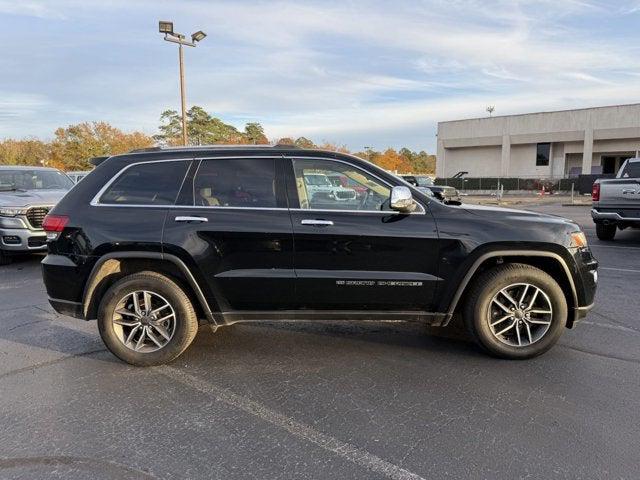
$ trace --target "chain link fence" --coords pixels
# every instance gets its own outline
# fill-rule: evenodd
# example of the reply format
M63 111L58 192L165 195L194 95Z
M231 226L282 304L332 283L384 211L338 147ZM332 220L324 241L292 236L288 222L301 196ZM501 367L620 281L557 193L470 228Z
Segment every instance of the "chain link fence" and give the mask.
M462 192L477 192L486 191L496 192L502 189L505 192L515 191L526 192L541 192L543 189L547 192L571 192L573 188L577 192L579 188L579 179L576 177L571 178L557 177L537 177L533 178L519 177L465 177L463 178L439 178L435 179L435 185L451 186Z

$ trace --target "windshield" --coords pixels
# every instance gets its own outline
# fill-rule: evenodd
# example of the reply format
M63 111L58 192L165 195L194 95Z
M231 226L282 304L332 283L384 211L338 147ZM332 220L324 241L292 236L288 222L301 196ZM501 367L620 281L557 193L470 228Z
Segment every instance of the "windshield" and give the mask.
M72 180L61 172L53 170L0 170L0 191L17 190L43 190L47 189L64 190L69 190L73 185Z
M422 176L417 176L415 177L417 185L423 187L434 186L433 181L430 177Z
M332 185L330 181L326 175L321 175L313 174L311 175L306 175L305 177L305 181L308 185L323 186L330 186Z

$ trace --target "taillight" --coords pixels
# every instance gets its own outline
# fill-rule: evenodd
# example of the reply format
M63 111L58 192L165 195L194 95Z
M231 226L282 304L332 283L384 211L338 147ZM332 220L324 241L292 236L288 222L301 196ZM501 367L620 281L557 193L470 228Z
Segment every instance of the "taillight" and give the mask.
M600 200L600 183L594 183L592 189L592 201L596 202Z
M58 215L52 215L50 214L45 216L44 221L43 219L42 227L47 234L47 240L53 240L57 239L58 235L63 231L69 220L68 216Z

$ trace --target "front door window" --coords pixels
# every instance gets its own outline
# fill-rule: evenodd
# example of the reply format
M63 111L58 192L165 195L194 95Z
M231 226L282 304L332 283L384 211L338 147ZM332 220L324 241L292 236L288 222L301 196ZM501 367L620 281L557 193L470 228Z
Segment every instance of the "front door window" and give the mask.
M367 173L351 165L335 161L308 159L294 159L293 164L297 191L301 209L320 210L386 211L390 210L389 206L390 188L384 183Z

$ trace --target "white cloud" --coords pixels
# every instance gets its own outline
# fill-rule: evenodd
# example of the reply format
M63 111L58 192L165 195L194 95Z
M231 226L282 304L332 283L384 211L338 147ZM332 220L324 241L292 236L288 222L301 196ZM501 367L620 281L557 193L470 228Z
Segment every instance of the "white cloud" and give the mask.
M65 18L59 9L46 5L44 2L32 0L0 0L0 14L15 15L42 18L61 19Z
M187 90L189 102L202 105L226 119L262 121L271 137L301 134L346 143L369 132L374 136L387 139L403 129L417 129L413 144L434 148L435 121L484 114L485 105L495 104L499 114L631 102L639 98L635 85L640 66L634 47L639 37L633 31L621 36L600 34L594 27L613 23L636 5L600 1L560 0L494 0L366 1L195 1L64 0L12 2L0 0L0 12L49 18L55 27L55 15L69 19L65 24L70 36L87 35L95 52L90 55L78 49L70 53L63 37L51 37L51 42L29 45L29 38L17 44L12 63L23 61L23 69L0 81L0 90L24 92L24 83L30 81L34 52L52 59L48 72L53 82L34 81L31 94L53 99L48 108L57 109L48 121L15 123L11 130L32 134L35 126L51 130L62 122L105 119L123 127L154 131L162 109L177 106L177 81L173 54L155 31L156 18L174 18L178 30L204 29L210 36L187 55ZM117 24L117 36L108 33Z

